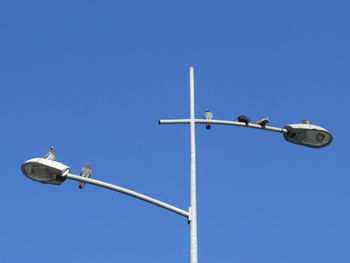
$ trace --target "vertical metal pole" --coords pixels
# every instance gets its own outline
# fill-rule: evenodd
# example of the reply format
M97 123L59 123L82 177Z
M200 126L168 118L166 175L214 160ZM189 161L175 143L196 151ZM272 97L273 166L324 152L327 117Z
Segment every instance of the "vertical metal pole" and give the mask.
M197 237L197 216L196 193L196 160L195 137L195 124L194 95L194 71L193 67L190 67L190 129L191 151L191 165L190 188L190 245L190 263L198 263L198 258Z

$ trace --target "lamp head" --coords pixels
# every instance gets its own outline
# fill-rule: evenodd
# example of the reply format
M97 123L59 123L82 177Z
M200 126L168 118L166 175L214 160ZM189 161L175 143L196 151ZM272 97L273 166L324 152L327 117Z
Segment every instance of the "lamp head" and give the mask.
M24 175L33 180L45 184L50 184L59 185L65 181L65 175L70 172L70 168L64 164L54 161L42 158L35 158L27 161L21 166L21 170Z
M296 144L305 146L313 148L321 148L326 146L330 144L333 139L331 134L327 130L323 128L318 126L305 123L299 124L291 124L284 127L287 131L283 134L285 139L289 142Z

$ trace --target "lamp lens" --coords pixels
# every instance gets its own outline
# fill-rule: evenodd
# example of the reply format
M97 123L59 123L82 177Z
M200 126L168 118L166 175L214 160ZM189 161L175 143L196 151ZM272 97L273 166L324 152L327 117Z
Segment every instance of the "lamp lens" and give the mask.
M308 144L314 146L321 146L326 144L330 141L330 137L329 134L326 133L321 131L313 130L308 130L304 132L302 138L300 138L303 143Z
M42 165L35 165L35 164L31 166L31 173L30 173L33 178L40 181L48 181L53 179L54 177L55 179L55 173L52 172L52 169L50 169Z

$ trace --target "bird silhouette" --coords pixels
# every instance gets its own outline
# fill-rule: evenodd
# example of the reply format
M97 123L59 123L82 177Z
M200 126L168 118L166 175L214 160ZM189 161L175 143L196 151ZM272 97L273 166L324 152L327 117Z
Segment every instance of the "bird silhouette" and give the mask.
M91 163L89 162L88 162L85 167L84 166L81 170L80 176L87 178L91 178L90 177L92 173L91 167ZM80 182L79 187L80 189L84 189L83 188L85 184L85 182Z
M267 118L264 118L256 122L256 124L261 125L264 129L266 125L266 124L270 122L269 119L269 117L265 117Z
M247 116L243 115L241 115L236 118L239 122L242 122L246 124L247 126L249 124L250 120Z
M204 116L205 119L208 120L212 120L213 118L213 113L208 110L210 109L206 109ZM211 129L211 125L207 123L206 125L206 129L209 129L207 130Z
M55 161L56 157L56 155L53 145L50 150L44 157L44 159L46 159L50 160Z

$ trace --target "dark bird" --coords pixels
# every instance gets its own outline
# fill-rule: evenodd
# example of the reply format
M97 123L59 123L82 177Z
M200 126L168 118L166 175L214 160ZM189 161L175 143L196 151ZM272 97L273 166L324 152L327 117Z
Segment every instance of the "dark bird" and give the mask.
M302 124L309 124L311 123L307 120L302 120Z
M212 112L211 112L207 109L206 109L204 117L206 120L211 120L213 119L213 115ZM207 123L206 125L206 129L209 129L207 130L211 129L211 125Z
M56 157L56 155L53 145L50 150L44 157L44 159L46 159L50 160L55 161Z
M250 120L247 116L243 115L238 116L236 119L240 122L244 122L247 126L249 124Z
M91 178L90 177L92 173L91 167L91 163L89 162L88 162L85 167L84 166L81 170L80 176L87 178ZM84 189L83 188L85 184L85 182L80 182L79 187L80 189Z
M269 117L265 117L267 118L264 118L256 122L256 124L261 125L263 127L265 127L267 123L271 122L269 121Z

